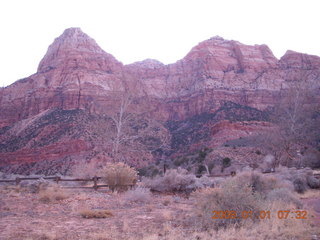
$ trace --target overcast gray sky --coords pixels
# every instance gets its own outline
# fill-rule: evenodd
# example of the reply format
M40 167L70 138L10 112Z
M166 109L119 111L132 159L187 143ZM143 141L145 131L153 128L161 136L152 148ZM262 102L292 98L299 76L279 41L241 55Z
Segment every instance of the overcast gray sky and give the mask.
M56 0L52 1L44 0L0 0L0 63L1 69L0 86L6 86L19 79L35 73L39 62L46 52L48 46L68 27L80 27L83 31L96 40L103 49L125 64L149 58L156 59L166 64L174 62L182 58L198 43L211 37L218 35L226 39L231 39L239 41L245 44L267 44L271 49L276 57L280 58L288 49L320 56L320 34L319 30L320 16L320 0L269 0L265 1L259 0L135 0Z

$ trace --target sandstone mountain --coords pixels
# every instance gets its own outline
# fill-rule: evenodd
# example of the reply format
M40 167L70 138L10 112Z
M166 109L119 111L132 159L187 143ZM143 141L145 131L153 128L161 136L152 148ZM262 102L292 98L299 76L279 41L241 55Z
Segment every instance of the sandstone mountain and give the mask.
M141 166L205 146L218 146L228 140L245 136L268 125L268 112L279 100L291 81L307 81L316 89L320 87L320 57L288 51L280 60L276 59L267 45L248 46L238 42L215 37L198 44L182 59L173 64L165 65L155 60L149 59L126 66L101 49L94 40L77 28L72 28L67 30L50 45L46 54L39 64L37 73L0 90L0 168L4 171L23 173L66 173L71 166L79 161L88 161L93 158L110 159L116 135L116 125L113 119L119 115L123 99L130 99L130 103L126 111L126 125L122 130L121 152L124 160L135 166Z

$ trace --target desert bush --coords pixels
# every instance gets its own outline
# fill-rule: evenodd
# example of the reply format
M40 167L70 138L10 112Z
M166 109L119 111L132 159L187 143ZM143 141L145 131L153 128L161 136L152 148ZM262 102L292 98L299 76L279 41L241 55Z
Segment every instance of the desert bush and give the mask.
M262 200L261 196L257 193L253 192L251 187L247 184L244 185L238 182L234 179L230 179L225 182L221 187L217 188L206 188L202 190L199 190L193 193L192 196L196 204L195 209L196 209L195 213L198 218L196 222L200 224L200 229L208 229L212 228L218 229L222 227L226 228L227 227L236 225L237 226L241 226L246 219L240 217L243 211L252 212L253 220L254 222L258 219L255 217L259 210L264 209ZM213 211L235 211L238 218L234 218L226 219L224 218L212 219L213 215Z
M79 211L80 215L84 218L106 218L111 217L113 216L112 212L108 210L96 209L84 209Z
M311 169L309 168L298 169L294 168L289 168L281 166L282 167L277 168L276 172L279 179L290 181L292 183L296 192L301 193L305 192L308 188L308 178L311 178L309 177L314 175Z
M164 176L158 176L152 179L144 179L144 185L152 190L160 192L177 191L185 191L187 190L189 185L195 183L196 179L195 175L191 174L188 174L186 170L184 169L179 168L177 169L171 169L167 170Z
M221 168L221 172L224 172L224 169L230 166L231 166L231 159L228 157L226 157L222 159L221 162L221 166L222 164Z
M49 187L53 187L57 185L54 182L41 178L40 179L35 181L31 180L25 180L20 182L19 185L18 185L21 192L35 193L39 193L42 190L44 190L48 188Z
M287 181L283 181L278 178L275 176L268 176L256 171L245 171L238 174L234 177L236 181L243 185L249 185L252 189L253 191L263 195L264 197L270 191L274 189L281 188L288 188L289 190L293 190L293 186L289 183Z
M233 228L221 229L218 231L212 233L212 237L202 238L203 239L214 239L233 240L237 239L246 240L267 239L278 240L288 240L311 239L317 239L312 237L315 232L319 232L316 227L312 228L309 220L298 221L294 218L280 219L276 217L270 217L272 218L262 220L258 222L245 224L242 228ZM271 213L275 213L280 210L285 209L292 210L292 211L296 210L296 206L282 202L275 201L268 208Z
M173 164L176 166L180 166L184 164L187 164L189 161L190 160L186 157L180 157L176 159L173 161Z
M58 186L53 186L55 187L49 187L45 189L40 189L39 195L39 199L41 202L48 203L52 202L57 201L63 200L69 197L68 193L64 190Z
M304 166L306 166L314 169L316 168L320 168L320 151L319 151L312 149L310 150L309 150L304 154L302 159Z
M213 161L209 163L208 166L209 173L211 173L212 169L216 166L215 165L214 161Z
M143 181L144 185L154 191L163 192L184 192L189 193L198 188L208 187L213 186L213 181L209 178L205 176L198 178L193 174L189 174L185 169L177 168L179 169L169 169L164 176L158 176L152 179L148 179L144 178Z
M199 165L196 172L197 174L201 174L205 172L206 173L207 173L207 169L205 165Z
M136 187L136 188L125 192L124 199L128 202L144 203L149 201L151 198L151 194L150 189L143 187Z
M307 176L307 183L309 187L313 189L316 189L320 188L320 180L316 178L313 176Z
M293 192L286 188L278 188L272 190L267 194L267 198L266 199L271 202L282 202L288 204L294 204L297 208L301 208L303 205L301 201L299 199Z
M103 180L109 185L112 190L119 189L117 190L123 189L127 189L129 184L130 185L134 185L137 181L137 171L133 168L124 163L120 162L118 163L110 163L100 170L99 174L101 175Z
M302 178L296 178L293 182L294 186L294 190L299 193L304 193L307 189L307 187L306 180Z
M303 204L292 190L292 188L283 187L287 185L282 185L281 181L273 177L266 177L257 173L255 178L248 177L248 172L239 176L225 180L225 181L215 188L206 188L196 191L191 195L195 206L195 210L191 216L192 222L197 224L196 228L204 229L208 229L212 228L218 230L225 228L230 228L248 226L248 224L253 224L257 227L260 223L258 218L256 218L261 210L273 212L270 210L277 206L291 206L296 209L302 208ZM233 219L228 219L224 218L212 219L213 215L213 211L220 211L224 212L228 211L230 212L235 210L237 218ZM252 211L252 218L245 219L241 217L244 211L248 212ZM278 210L285 209L284 207L277 209ZM271 218L269 222L273 226ZM254 185L256 186L255 188L251 187Z
M200 150L199 153L198 159L197 157L198 162L203 162L205 159L207 155L207 153L204 149L204 151Z
M148 165L150 166L143 167L139 169L138 170L138 175L141 176L149 177L153 177L159 174L160 171L159 170L155 165Z
M206 176L202 176L201 178L196 178L194 183L190 184L187 188L190 190L194 190L203 188L212 187L214 186L214 181L213 179Z

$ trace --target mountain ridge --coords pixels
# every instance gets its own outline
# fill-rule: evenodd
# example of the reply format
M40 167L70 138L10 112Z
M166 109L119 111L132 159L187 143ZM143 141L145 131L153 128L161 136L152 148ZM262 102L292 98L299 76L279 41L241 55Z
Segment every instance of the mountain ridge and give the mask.
M10 165L7 160L12 163L17 164L16 158L23 163L24 155L37 156L38 152L54 151L49 160L63 164L65 158L75 161L81 157L89 159L97 152L110 152L110 147L105 147L93 137L98 134L100 140L104 138L109 139L113 134L100 135L91 123L84 119L94 119L101 129L107 126L110 131L114 131L114 126L110 121L110 117L118 112L122 99L129 96L132 100L127 111L135 117L130 128L127 129L129 134L138 133L137 141L130 146L141 146L140 150L146 162L161 159L172 153L168 149L178 145L172 141L186 137L199 136L195 140L179 141L185 143L183 149L191 149L204 143L203 135L212 146L218 145L215 137L216 129L227 128L241 129L236 135L231 132L227 140L250 133L231 124L215 125L220 121L228 120L237 122L246 121L257 121L262 123L267 117L253 119L247 114L252 113L264 116L278 101L291 83L297 81L304 81L316 88L320 87L320 57L289 51L278 60L267 45L246 45L236 41L215 37L200 43L191 49L185 57L175 63L166 65L151 59L124 65L113 56L101 49L97 43L78 28L72 28L67 30L50 45L46 54L39 64L38 72L7 87L0 89L0 142L5 150L0 155L0 165ZM81 123L76 120L66 123L62 121L48 124L43 117L38 125L32 125L30 119L43 113L50 115L50 110L61 116L69 116L73 119L78 115L84 122L89 135L85 137L79 132L80 141L74 141L71 136L62 134L64 130ZM185 136L182 132L168 129L168 122L174 122L183 129L184 123L193 128L188 130L192 136ZM23 136L10 131L25 120L29 130ZM19 136L24 137L25 142L10 150L10 141L19 142ZM133 149L127 158L139 165L141 161L135 160L137 151ZM33 161L42 162L49 156L42 154ZM216 116L219 112L219 118L201 120L203 116ZM53 134L57 140L45 140L47 134ZM69 142L73 147L69 149L64 148ZM233 107L229 109L224 107L226 103ZM254 123L255 128L259 129L259 123ZM8 138L7 133L13 134L12 138ZM26 162L32 161L32 157L28 157ZM157 143L163 147L156 149ZM182 151L182 149L175 149L176 153ZM196 123L197 116L201 121ZM152 151L148 144L153 145ZM147 127L140 129L139 125ZM42 144L32 144L38 141ZM74 114L74 110L80 111ZM206 134L202 134L206 128Z

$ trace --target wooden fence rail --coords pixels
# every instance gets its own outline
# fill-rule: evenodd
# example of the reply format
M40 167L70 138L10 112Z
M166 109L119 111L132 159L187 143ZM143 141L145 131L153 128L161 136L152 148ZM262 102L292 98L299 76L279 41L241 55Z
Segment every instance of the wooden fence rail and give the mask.
M14 179L0 179L0 184L1 182L8 183L15 183L17 186L21 181L28 180L38 180L43 179L48 180L52 180L59 184L59 182L64 182L62 181L69 182L80 182L80 181L84 182L88 182L93 181L93 186L91 187L66 187L69 188L92 188L96 190L99 188L104 187L108 187L112 189L112 192L116 186L103 184L104 185L98 185L98 180L102 179L102 177L95 176L92 178L83 178L85 179L79 178L70 179L66 178L62 178L59 176L51 176L49 177L17 177ZM125 185L117 185L117 187L128 187L132 188L135 184L129 184Z

